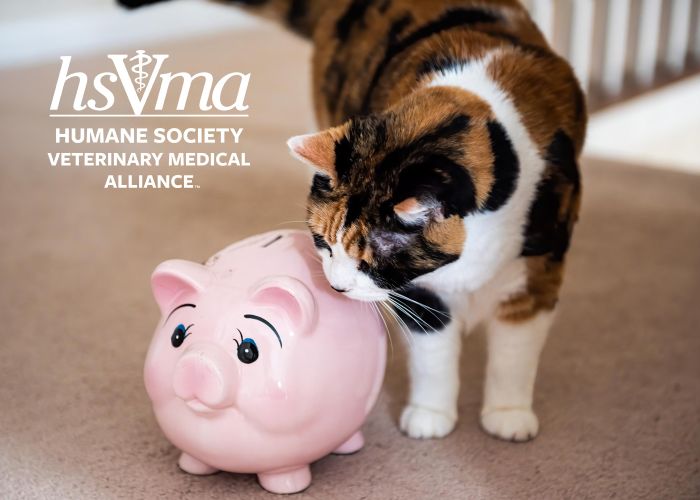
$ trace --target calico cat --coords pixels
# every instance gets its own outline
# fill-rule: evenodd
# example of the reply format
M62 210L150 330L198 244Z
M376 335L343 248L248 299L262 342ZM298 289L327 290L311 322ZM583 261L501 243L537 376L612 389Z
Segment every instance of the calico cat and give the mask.
M569 65L554 53L519 2L510 0L239 0L230 2L279 19L314 43L313 84L316 117L323 131L291 138L288 143L293 155L317 169L308 198L308 220L330 284L341 293L362 301L391 301L400 320L410 329L410 398L400 418L400 429L413 438L440 438L451 432L456 424L461 335L484 323L489 347L481 425L490 434L506 440L525 441L538 433L538 420L532 409L533 390L539 355L553 320L568 247L582 194L577 161L585 136L586 116L584 97Z

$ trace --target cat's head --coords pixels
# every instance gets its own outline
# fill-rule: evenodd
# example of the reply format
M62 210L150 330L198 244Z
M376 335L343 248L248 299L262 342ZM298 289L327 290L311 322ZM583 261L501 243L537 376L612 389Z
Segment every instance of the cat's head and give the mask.
M331 285L351 298L370 301L387 299L389 290L400 289L418 277L456 260L460 256L467 237L463 220L466 215L487 205L493 181L492 172L493 155L489 138L490 108L479 99L443 88L434 88L420 92L385 112L352 119L344 124L315 134L292 137L288 143L293 155L317 169L308 199L307 220L323 262L323 269Z

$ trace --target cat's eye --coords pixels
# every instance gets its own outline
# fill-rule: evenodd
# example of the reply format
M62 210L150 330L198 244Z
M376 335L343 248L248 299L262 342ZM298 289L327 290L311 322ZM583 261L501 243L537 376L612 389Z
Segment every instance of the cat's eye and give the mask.
M237 356L240 361L246 364L254 363L259 357L259 352L256 344L254 340L250 338L245 338L238 344L237 351Z
M189 334L188 331L192 325L186 327L182 324L178 324L174 330L171 336L171 342L172 346L176 348L180 347L183 343L185 339Z

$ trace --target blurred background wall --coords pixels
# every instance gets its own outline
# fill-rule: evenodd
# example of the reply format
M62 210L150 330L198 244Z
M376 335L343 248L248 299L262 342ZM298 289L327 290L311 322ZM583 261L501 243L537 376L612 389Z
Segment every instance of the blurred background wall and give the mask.
M700 172L700 77L691 77L700 67L700 0L524 0L540 28L558 52L569 59L588 97L589 107L593 112L588 134L587 151L589 155L624 161L633 164Z
M700 172L700 76L692 76L700 67L700 0L524 0L535 20L558 52L570 60L587 92L592 115L586 152L590 155L641 165ZM225 5L196 0L182 0L155 5L131 13L117 7L113 0L31 0L0 3L0 68L34 65L54 61L61 55L101 54L113 48L175 40L181 42L189 37L234 30L257 30L264 22Z

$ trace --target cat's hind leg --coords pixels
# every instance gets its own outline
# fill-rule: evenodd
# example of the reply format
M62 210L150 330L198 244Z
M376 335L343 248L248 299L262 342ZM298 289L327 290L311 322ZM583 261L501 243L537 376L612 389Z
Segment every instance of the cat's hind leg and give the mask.
M481 413L481 425L486 432L501 439L513 441L526 441L533 438L537 435L539 427L538 419L532 409L534 386L540 353L544 344L554 316L553 311L541 311L530 318L514 321L495 317L487 324L488 354L483 406Z

